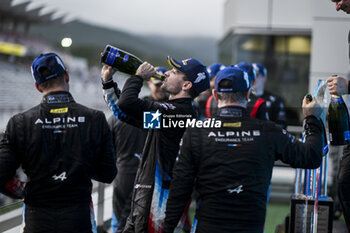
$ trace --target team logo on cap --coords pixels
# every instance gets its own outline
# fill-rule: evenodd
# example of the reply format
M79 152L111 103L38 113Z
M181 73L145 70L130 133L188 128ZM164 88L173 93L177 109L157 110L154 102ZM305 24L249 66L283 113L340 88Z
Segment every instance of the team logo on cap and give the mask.
M186 60L182 60L182 62L184 65L188 65L187 62L188 61L192 59L184 59Z
M202 73L198 73L197 76L196 81L195 79L194 83L198 83L202 80L206 79L206 76L204 72L200 72Z

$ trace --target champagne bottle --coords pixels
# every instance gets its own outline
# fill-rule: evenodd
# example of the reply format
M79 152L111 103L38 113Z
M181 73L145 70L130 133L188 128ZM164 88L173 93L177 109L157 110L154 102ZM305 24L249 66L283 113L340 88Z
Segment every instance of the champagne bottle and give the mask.
M349 119L349 115L346 104L345 103L341 96L336 95L332 95L331 97L331 101L329 105L328 114L328 122L329 136L330 144L333 145L342 145L349 144L350 142Z
M115 68L121 72L126 73L131 75L135 74L137 69L143 62L142 60L132 54L110 45L107 45L101 57L101 63L111 66ZM153 77L162 81L165 79L165 76L160 74L156 73Z

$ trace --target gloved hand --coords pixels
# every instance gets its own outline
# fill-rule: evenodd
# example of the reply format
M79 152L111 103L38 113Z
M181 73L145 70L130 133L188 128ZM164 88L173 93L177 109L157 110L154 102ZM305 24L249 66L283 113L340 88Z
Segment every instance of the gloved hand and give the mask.
M15 178L12 178L12 179L8 181L3 189L0 189L0 192L9 197L15 199L20 199L24 198L24 189L26 185L26 183L19 180Z

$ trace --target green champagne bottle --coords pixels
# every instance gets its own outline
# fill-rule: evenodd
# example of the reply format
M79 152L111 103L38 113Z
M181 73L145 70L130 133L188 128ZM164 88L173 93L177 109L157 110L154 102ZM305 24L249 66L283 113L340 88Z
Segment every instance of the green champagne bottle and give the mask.
M115 68L119 71L128 74L133 75L135 74L137 69L143 62L143 61L134 55L118 48L110 45L107 45L105 48L103 53L101 57L101 63L111 66ZM162 81L166 78L164 77L166 76L156 73L153 77Z
M349 115L347 107L342 97L337 95L332 95L331 97L331 101L329 105L328 114L328 124L329 136L330 144L333 145L345 145L350 143L349 119Z

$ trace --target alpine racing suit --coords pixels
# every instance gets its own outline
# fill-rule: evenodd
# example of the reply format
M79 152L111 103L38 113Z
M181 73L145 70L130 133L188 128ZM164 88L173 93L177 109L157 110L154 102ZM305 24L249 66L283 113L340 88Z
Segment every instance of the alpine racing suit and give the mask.
M113 212L116 218L117 222L116 228L113 232L119 233L123 231L128 215L129 217L131 202L131 197L133 189L133 185L135 178L139 162L142 155L142 151L145 141L147 135L147 131L133 126L118 119L114 116L112 116L107 120L110 127L116 152L118 173L113 182L113 196L112 200L113 206Z
M103 113L86 107L76 103L69 92L60 91L46 94L43 98L41 103L27 111L13 116L9 121L3 138L0 143L0 188L3 189L7 181L12 179L17 168L21 165L28 179L24 192L25 212L25 225L24 232L91 232L90 212L91 192L92 184L90 179L108 183L112 182L117 172L111 134L107 122Z
M236 107L225 107L220 109L219 114L216 118L222 121L222 126L218 128L189 128L184 135L179 157L175 165L166 210L166 216L164 224L164 233L172 233L179 220L194 185L199 195L198 199L199 203L195 218L192 232L201 233L210 233L214 232L227 233L235 232L246 233L263 233L268 188L270 183L274 161L279 159L293 167L310 168L316 168L320 165L322 157L322 141L321 137L322 127L320 121L312 116L306 117L305 124L306 142L302 143L297 140L286 131L270 122L258 120L250 117L244 108Z
M141 161L136 175L132 197L130 214L123 232L148 232L150 233L163 231L164 212L169 190L173 167L179 150L179 143L186 128L177 127L160 127L160 129L150 129L143 150ZM143 83L142 77L135 75L127 79L121 94L115 83L111 81L103 84L104 94L105 100L115 116L124 121L139 127L143 126L142 121L144 112L162 113L161 119L174 117L172 122L187 121L185 120L195 118L196 114L193 107L192 98L182 98L170 100L163 103L137 98Z

